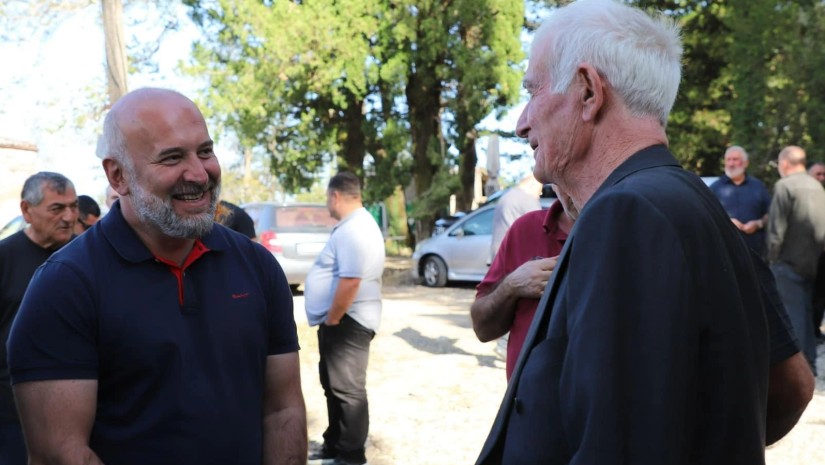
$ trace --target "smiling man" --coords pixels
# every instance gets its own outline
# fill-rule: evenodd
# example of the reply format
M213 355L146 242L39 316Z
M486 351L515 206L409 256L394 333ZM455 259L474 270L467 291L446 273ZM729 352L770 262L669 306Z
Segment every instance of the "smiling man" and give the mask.
M204 119L193 102L179 93L162 89L139 89L126 95L114 105L104 121L103 169L120 199L99 223L50 260L35 274L9 338L9 368L31 463L93 464L110 463L280 465L306 463L306 415L300 383L297 337L290 290L282 270L270 253L244 236L213 222L222 175Z
M22 433L14 404L6 361L6 342L12 322L17 312L27 287L36 269L56 251L71 240L73 228L78 217L78 202L73 183L60 173L40 172L25 180L21 197L21 212L29 226L0 242L0 344L0 431L0 465L26 464L26 456Z

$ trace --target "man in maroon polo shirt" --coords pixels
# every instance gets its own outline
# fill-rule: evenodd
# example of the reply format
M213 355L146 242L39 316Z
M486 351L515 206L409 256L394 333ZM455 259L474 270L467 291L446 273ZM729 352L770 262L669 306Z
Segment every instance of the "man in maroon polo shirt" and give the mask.
M568 197L554 186L558 199L548 210L538 210L526 213L515 221L506 234L486 276L478 286L476 298L471 307L471 315L476 336L483 342L491 341L510 332L506 359L506 375L509 380L542 294L573 223L575 215ZM537 235L542 230L542 237Z

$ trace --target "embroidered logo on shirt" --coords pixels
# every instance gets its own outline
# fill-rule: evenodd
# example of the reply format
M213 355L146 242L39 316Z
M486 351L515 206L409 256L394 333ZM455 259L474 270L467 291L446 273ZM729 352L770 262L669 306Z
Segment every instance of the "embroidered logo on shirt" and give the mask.
M241 299L249 297L249 293L248 292L246 293L242 293L236 294L234 293L231 295L233 299Z

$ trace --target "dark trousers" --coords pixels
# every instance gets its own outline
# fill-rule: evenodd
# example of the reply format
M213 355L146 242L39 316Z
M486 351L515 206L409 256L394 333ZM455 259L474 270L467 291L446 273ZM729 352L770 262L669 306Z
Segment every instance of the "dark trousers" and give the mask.
M16 422L0 422L0 465L25 465L27 462L27 457L21 425Z
M782 262L773 264L771 268L776 279L777 289L786 308L793 328L802 352L811 366L812 371L816 376L816 345L813 327L813 281L796 274L790 266Z
M318 338L320 357L319 369L320 379L327 400L328 426L323 435L325 448L336 453L339 458L359 463L366 462L365 447L369 426L369 417L366 380L370 344L375 334L372 330L366 328L345 314L339 325L333 326L319 325Z
M814 290L813 305L813 322L815 335L819 336L821 334L820 327L823 322L823 316L825 313L825 253L821 253L818 263L817 274Z

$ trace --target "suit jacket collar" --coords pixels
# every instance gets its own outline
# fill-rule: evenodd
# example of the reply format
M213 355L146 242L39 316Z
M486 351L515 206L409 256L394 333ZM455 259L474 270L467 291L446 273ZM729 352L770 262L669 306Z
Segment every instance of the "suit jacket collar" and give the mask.
M611 187L615 185L628 176L639 171L651 168L665 166L671 166L682 167L665 145L654 145L641 150L632 155L615 169L605 180L590 199L590 201L596 198Z
M681 167L678 162L664 145L654 145L635 153L620 165L610 174L592 197L590 202L630 175L639 171L660 166L672 166ZM508 387L508 395L512 386L517 384L518 374L526 358L526 354L533 345L540 325L547 310L548 304L552 304L558 284L556 278L564 273L567 260L567 252L574 239L577 222L570 233L561 252L554 272L545 289L525 340L524 344L511 380L513 380Z

